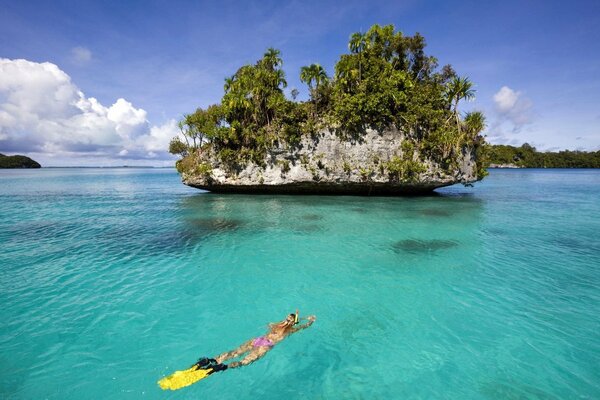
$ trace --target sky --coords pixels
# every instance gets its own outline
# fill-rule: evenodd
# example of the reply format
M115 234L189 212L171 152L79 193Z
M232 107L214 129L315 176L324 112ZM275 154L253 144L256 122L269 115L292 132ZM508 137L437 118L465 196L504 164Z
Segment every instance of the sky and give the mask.
M303 100L309 90L299 79L299 67L320 62L331 76L338 57L347 51L348 38L353 32L366 31L372 24L391 24L409 36L419 31L427 40L427 54L437 57L440 65L451 64L460 76L467 76L475 84L476 100L462 104L462 111L481 110L487 117L486 139L493 144L521 145L526 142L541 150L600 150L600 1L507 0L503 1L425 1L421 0L369 1L166 1L42 1L0 0L0 154L26 154L46 166L114 166L127 165L172 166L176 158L166 152L170 139L178 134L177 122L185 114L221 101L224 79L243 65L257 61L269 46L281 50L288 84L286 93L297 87Z

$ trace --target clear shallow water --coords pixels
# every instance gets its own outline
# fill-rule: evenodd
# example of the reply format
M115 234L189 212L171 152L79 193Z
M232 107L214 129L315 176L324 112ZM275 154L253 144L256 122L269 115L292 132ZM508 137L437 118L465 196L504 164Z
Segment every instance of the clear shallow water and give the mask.
M440 191L441 195L419 198L306 197L288 196L227 196L207 194L182 186L174 170L133 169L45 169L0 172L0 398L30 399L163 398L265 399L344 398L558 399L600 398L600 170L497 170L474 188L452 187ZM265 324L282 318L296 308L319 317L314 326L287 339L251 367L223 372L177 392L161 392L155 381L174 370L188 367L201 355L215 355L265 331Z

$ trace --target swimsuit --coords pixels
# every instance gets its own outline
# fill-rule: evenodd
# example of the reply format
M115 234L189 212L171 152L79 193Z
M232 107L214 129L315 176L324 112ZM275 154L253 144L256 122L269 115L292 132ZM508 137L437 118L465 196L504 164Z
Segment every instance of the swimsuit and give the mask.
M268 347L272 347L274 344L271 340L263 336L257 338L252 341L252 345L255 347L259 347L263 346Z

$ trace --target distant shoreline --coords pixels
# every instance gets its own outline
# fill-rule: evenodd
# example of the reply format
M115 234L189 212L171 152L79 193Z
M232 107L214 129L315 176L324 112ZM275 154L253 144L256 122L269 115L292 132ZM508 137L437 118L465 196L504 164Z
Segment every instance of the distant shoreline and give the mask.
M488 152L489 168L590 168L595 169L600 168L600 151L590 151L592 152L563 150L558 152L540 152L530 145L526 143L518 147L503 145L490 145Z
M0 169L38 169L42 166L36 161L26 156L22 155L8 155L0 154Z
M529 167L512 165L508 164L510 165L491 165L487 168L490 169L502 169L506 170L519 169L545 169L549 170L564 169L574 170L575 169L592 169L596 170L600 168L596 167L569 167L565 166L557 167Z

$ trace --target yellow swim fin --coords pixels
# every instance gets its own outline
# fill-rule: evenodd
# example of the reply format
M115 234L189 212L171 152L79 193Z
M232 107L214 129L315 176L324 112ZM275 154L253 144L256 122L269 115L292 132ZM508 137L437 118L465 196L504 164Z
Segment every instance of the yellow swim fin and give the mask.
M217 363L214 359L202 358L199 361L187 370L177 371L170 375L158 381L158 385L164 390L177 390L191 385L215 372L222 371L227 369L227 365Z
M193 384L202 379L207 377L213 370L212 368L204 369L198 369L194 366L186 370L181 371L177 371L171 375L164 378L158 381L159 386L164 390L177 390L188 386Z

